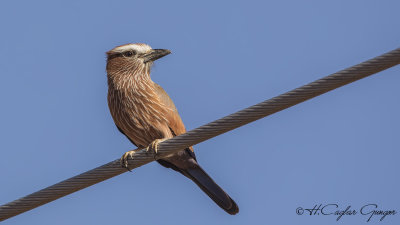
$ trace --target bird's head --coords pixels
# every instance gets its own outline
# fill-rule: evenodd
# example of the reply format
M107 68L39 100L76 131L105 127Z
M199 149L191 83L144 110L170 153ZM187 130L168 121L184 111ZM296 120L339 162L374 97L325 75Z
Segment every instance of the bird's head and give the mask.
M163 49L152 49L149 45L140 43L133 44L129 44L118 46L111 50L107 52L107 74L120 73L121 75L126 74L132 74L149 73L152 63L156 60L171 53L169 50Z

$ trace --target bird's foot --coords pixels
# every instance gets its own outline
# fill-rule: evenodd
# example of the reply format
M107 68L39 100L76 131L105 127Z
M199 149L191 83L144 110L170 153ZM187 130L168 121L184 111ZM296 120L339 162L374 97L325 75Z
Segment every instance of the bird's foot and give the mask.
M131 171L128 166L129 166L128 160L130 159L134 159L134 155L138 149L134 149L136 150L132 150L125 153L123 155L120 159L120 163L122 167L127 169L127 170L131 172Z
M158 152L158 147L160 143L168 139L166 138L162 139L156 139L152 142L150 143L146 149L147 152L150 152L154 154L154 159L156 159L156 156Z

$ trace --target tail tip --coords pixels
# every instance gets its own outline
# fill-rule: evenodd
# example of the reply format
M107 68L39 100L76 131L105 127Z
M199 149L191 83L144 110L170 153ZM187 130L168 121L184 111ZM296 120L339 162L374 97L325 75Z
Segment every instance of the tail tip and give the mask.
M239 212L239 208L237 204L231 199L231 203L232 203L231 207L227 209L224 209L227 213L231 215L235 215Z

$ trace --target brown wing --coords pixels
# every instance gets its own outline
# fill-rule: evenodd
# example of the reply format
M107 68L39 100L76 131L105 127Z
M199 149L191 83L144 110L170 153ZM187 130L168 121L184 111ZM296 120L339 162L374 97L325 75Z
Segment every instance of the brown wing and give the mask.
M170 97L168 95L162 87L157 84L155 84L155 90L161 102L171 110L168 110L168 115L166 115L169 124L168 125L173 133L175 134L173 135L179 135L185 133L186 131L185 127L174 104Z
M164 89L160 86L154 82L155 90L161 102L165 105L171 109L169 110L168 111L168 115L166 116L169 124L168 125L174 136L176 136L185 133L186 131L185 127L179 114L172 100L168 95ZM187 148L192 152L194 151L192 147ZM195 158L194 153L189 153L191 154L193 158Z

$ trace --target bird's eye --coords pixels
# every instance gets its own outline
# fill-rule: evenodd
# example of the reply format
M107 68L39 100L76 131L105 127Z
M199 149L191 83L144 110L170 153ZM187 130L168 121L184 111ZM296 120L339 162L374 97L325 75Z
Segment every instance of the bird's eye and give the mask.
M135 55L137 53L133 51L126 51L128 52L124 52L123 55L123 56L127 57L131 57Z

